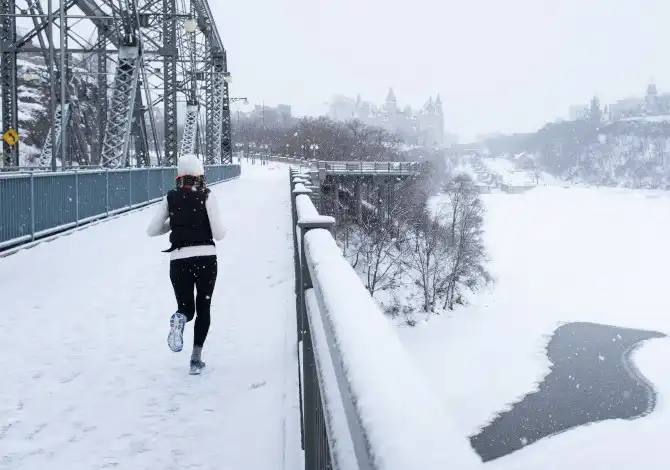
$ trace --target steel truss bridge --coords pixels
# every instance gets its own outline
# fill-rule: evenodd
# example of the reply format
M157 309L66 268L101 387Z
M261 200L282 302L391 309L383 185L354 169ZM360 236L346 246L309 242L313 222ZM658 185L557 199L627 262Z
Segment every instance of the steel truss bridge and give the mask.
M14 128L20 135L17 67L23 56L42 56L50 89L51 126L42 148L39 165L56 167L57 161L114 168L126 166L175 165L180 154L196 153L208 163L232 163L232 155L228 84L230 80L225 49L207 0L59 0L0 0L0 90L2 102L2 133ZM2 146L4 167L19 166L19 144L10 145L5 141ZM94 102L95 110L95 126L83 121L82 101ZM178 102L185 103L184 129L180 140L177 129ZM87 81L95 92L82 98L75 76ZM95 136L85 135L87 127L95 132Z

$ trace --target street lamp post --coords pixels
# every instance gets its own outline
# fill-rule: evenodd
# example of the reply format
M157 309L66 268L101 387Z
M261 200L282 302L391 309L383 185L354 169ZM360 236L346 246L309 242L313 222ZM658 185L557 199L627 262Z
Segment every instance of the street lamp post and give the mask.
M236 132L232 137L239 139L241 134L240 121L240 111L238 108L237 113L237 117ZM241 101L246 105L248 104L248 97L230 97L228 102L232 104L236 102ZM241 143L236 143L235 146L240 148L239 150L240 154L238 157L240 165L242 161L241 153L244 151L241 149L242 145ZM247 157L248 159L248 154Z
M309 148L311 149L313 154L313 157L316 161L316 152L319 148L318 144L311 144Z
M265 164L268 165L269 163L270 150L270 146L269 144L265 144Z

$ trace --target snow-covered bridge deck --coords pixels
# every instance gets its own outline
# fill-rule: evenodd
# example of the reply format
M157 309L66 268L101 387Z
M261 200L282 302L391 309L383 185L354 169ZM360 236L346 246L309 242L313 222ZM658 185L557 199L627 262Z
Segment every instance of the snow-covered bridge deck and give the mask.
M308 196L305 175L289 174L284 163L246 167L240 179L214 186L229 235L219 245L219 273L212 305L212 325L203 354L207 367L201 376L188 376L189 347L177 355L166 346L169 317L176 307L168 275L169 257L160 251L167 246L166 238L149 238L144 234L154 208L149 207L0 258L0 371L0 470L62 468L87 470L96 468L250 470L325 470L329 468L403 470L442 470L452 463L462 470L476 469L480 463L464 437L454 434L450 420L408 356L396 334L345 258L323 221L332 226L333 218L320 216ZM300 344L297 337L296 312L300 312ZM190 325L185 342L193 340Z
M285 167L245 168L241 179L214 186L229 235L219 245L219 274L212 306L212 327L202 356L208 367L201 376L188 376L189 347L175 355L166 345L169 315L176 309L168 274L169 257L160 251L168 246L166 238L151 239L144 234L154 207L131 213L0 259L0 371L0 469L66 468L87 470L99 468L148 469L202 469L269 470L300 467L299 420L291 227ZM185 341L190 344L193 328L189 325Z

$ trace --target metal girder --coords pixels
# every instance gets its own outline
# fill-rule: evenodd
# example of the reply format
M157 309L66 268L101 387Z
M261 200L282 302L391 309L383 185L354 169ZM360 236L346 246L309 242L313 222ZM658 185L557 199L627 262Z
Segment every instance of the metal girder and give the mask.
M207 85L206 90L207 96L206 107L206 140L205 161L210 164L219 162L221 153L222 127L222 101L225 90L224 69L224 59L222 54L212 56L212 64L207 79Z
M67 149L70 143L66 132L71 114L71 107L68 102L70 78L70 56L67 51L68 47L67 22L67 17L63 25L63 15L60 16L61 23L59 29L63 31L60 35L60 48L58 54L58 58L54 57L53 69L54 73L53 76L49 77L55 90L55 102L56 113L52 114L52 121L51 128L47 137L47 141L51 138L51 142L45 142L41 159L43 162L48 156L50 163L52 155L60 156L62 164L65 167L67 156ZM67 13L67 8L62 5L63 12ZM45 60L48 65L51 57ZM46 148L47 154L43 153ZM49 40L53 42L53 37ZM57 147L53 147L56 142Z
M150 160L147 145L148 139L147 139L145 115L142 100L141 86L138 77L138 82L136 86L136 94L134 103L133 124L131 131L134 137L135 151L135 157L138 167L141 163L142 166L149 166Z
M13 15L15 11L15 0L0 0L0 23L2 27L0 31L0 48L2 52L0 59L0 93L2 101L2 133L10 129L18 130L17 70L17 57L16 50L11 47L16 42L16 19ZM3 166L19 166L18 144L11 146L3 141Z
M71 107L67 102L64 106L60 104L57 105L56 112L54 116L54 122L47 135L40 157L40 165L45 167L51 165L53 155L55 154L56 159L60 158L61 154L61 144L62 133L61 126L63 110L65 113L65 120L66 125L69 121L71 116Z
M230 102L228 82L224 81L223 85L222 108L222 113L221 117L222 121L221 156L221 162L232 164L232 136L231 127ZM227 72L227 55L224 49L224 72Z
M56 82L56 112L40 157L40 164L45 165L51 162L52 153L61 158L63 166L70 155L63 155L62 147L64 144L67 149L74 148L75 152L68 152L77 156L78 163L90 163L94 159L99 161L102 148L102 130L97 131L97 148L93 149L94 155L89 157L88 145L85 137L81 134L82 130L80 111L77 106L72 106L68 95L77 91L73 86L72 63L72 52L69 47L69 30L66 13L64 24L60 24L58 28L64 28L58 53L59 57L64 54L64 61L56 60L53 66L57 76L50 78ZM105 12L90 0L76 0L72 3L64 5L66 12L72 4L77 6L93 18L105 15ZM95 47L99 49L105 47L107 40L108 29L106 25L110 21L101 19L92 21L98 26L98 38ZM45 47L45 42L42 38L42 33L46 28L48 22L44 19L33 18L35 34L39 37L40 47ZM98 77L98 86L104 80L102 88L104 99L100 99L99 92L97 101L106 103L98 108L98 113L106 113L107 90L106 75ZM31 8L42 14L43 9L39 0L28 0L33 2ZM73 137L72 141L63 142L67 137L68 123L72 123ZM48 50L44 50L45 61L48 65L50 59ZM66 110L65 121L60 121L62 107ZM104 117L97 120L104 130ZM55 39L47 36L47 42L52 43ZM61 87L59 82L66 79L66 85ZM61 64L65 64L64 70L61 70ZM106 72L106 63L102 68ZM102 59L106 62L106 58L103 54Z
M73 138L70 143L70 147L68 150L70 161L73 161L73 155L76 159L76 162L81 165L88 165L90 162L90 152L87 140L82 133L82 131L85 127L82 121L83 119L83 113L82 113L77 100L73 100L69 103L71 108L71 123L73 131L72 134Z
M77 164L89 164L88 145L85 137L81 131L86 127L82 124L81 113L78 105L77 94L77 87L70 66L71 58L67 52L64 59L67 80L64 87L59 86L63 76L60 70L60 61L55 61L54 66L55 73L52 80L55 86L56 109L53 115L53 121L46 138L40 156L40 166L46 166L50 165L59 158L65 166L65 157L73 154L77 156ZM63 156L63 139L68 136L62 129L63 122L66 128L72 124L72 139L65 142L67 156ZM74 96L76 100L71 100L68 96ZM51 159L55 155L56 160ZM63 116L63 109L66 114ZM50 59L46 59L47 64ZM69 151L74 148L74 152Z
M187 97L187 107L184 127L181 141L180 156L188 154L196 154L198 141L198 122L199 114L197 76L198 76L197 63L198 56L197 29L196 31L188 32L186 38L181 41L180 46L184 56L190 58L190 70L184 70L184 84L189 87L184 90ZM191 18L196 18L197 14L194 2L191 1L189 11Z
M121 46L119 50L119 58L112 90L109 113L106 124L101 155L101 164L110 167L119 167L127 164L127 151L133 119L141 60L141 55L138 46Z
M206 100L206 108L205 159L209 162L232 162L232 149L230 121L230 107L228 85L224 77L228 74L226 52L218 30L215 25L210 8L206 0L193 0L197 16L198 27L207 33L208 45L211 56L211 64L207 73Z
M3 131L19 126L17 90L17 54L27 52L40 54L53 74L50 80L56 90L51 109L51 117L55 117L39 158L40 164L47 165L53 154L65 162L76 161L116 167L129 164L129 153L134 149L138 164L176 164L180 152L203 154L208 161L229 161L230 137L230 118L225 50L207 0L55 0L57 11L46 11L47 0L0 0L0 91L2 95ZM184 95L188 104L184 142L177 139L177 111L178 95ZM4 164L19 164L18 146L4 145ZM184 34L177 30L188 15L196 19L196 32ZM164 121L161 128L154 114L162 100ZM94 32L78 30L84 16L94 27ZM31 24L32 29L17 34L16 23L22 26ZM108 83L107 73L114 66L114 83ZM82 93L82 82L86 88L86 94ZM205 112L198 114L204 105Z
M176 35L176 5L175 0L163 0L163 12L166 16L163 20L163 50L164 58L163 81L164 127L164 139L165 161L166 165L175 165L177 162L178 145L177 138L177 59L178 53Z
M199 28L203 31L207 31L211 32L210 43L213 51L223 52L224 48L223 43L214 22L212 13L207 1L205 0L192 0L194 3L195 9L197 13L197 20Z
M32 20L35 31L41 30L41 26L45 23L44 17L44 12L41 4L39 0L29 0L28 3L29 8L29 12L33 15ZM51 60L48 53L48 47L43 34L41 33L37 35L41 50L46 64ZM51 41L50 40L47 35L47 40Z
M108 105L107 58L107 54L98 54L96 67L97 79L96 95L95 97L97 113L96 144L96 148L93 150L94 154L91 160L91 164L99 164L101 161L102 145L106 124ZM107 42L106 26L98 26L98 36L96 44L96 49L105 49Z
M197 133L198 127L197 125L199 112L199 108L197 104L187 105L187 109L185 123L181 143L180 155L191 154L196 153Z
M39 23L39 25L19 38L13 43L17 51L23 51L23 47L28 44L37 36L38 36L46 30L49 24L59 17L60 13L60 8L54 12L52 12L50 16ZM67 11L75 2L75 0L68 0L63 3ZM39 0L31 0L35 3L39 2Z

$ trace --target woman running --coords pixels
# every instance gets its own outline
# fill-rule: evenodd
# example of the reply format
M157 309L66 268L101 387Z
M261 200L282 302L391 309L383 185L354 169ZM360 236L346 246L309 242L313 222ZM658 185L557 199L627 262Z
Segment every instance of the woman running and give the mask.
M176 188L170 190L160 203L158 209L147 230L148 236L159 236L169 232L171 247L163 252L170 252L170 277L177 303L177 312L172 315L170 321L170 330L167 341L172 351L177 352L183 350L183 332L185 324L195 318L193 350L190 361L190 374L199 374L206 364L202 361L202 350L210 325L210 307L217 276L217 258L215 240L221 240L225 235L216 200L213 193L206 187L203 164L195 155L184 155L179 159L176 183ZM197 293L194 299L194 288Z

